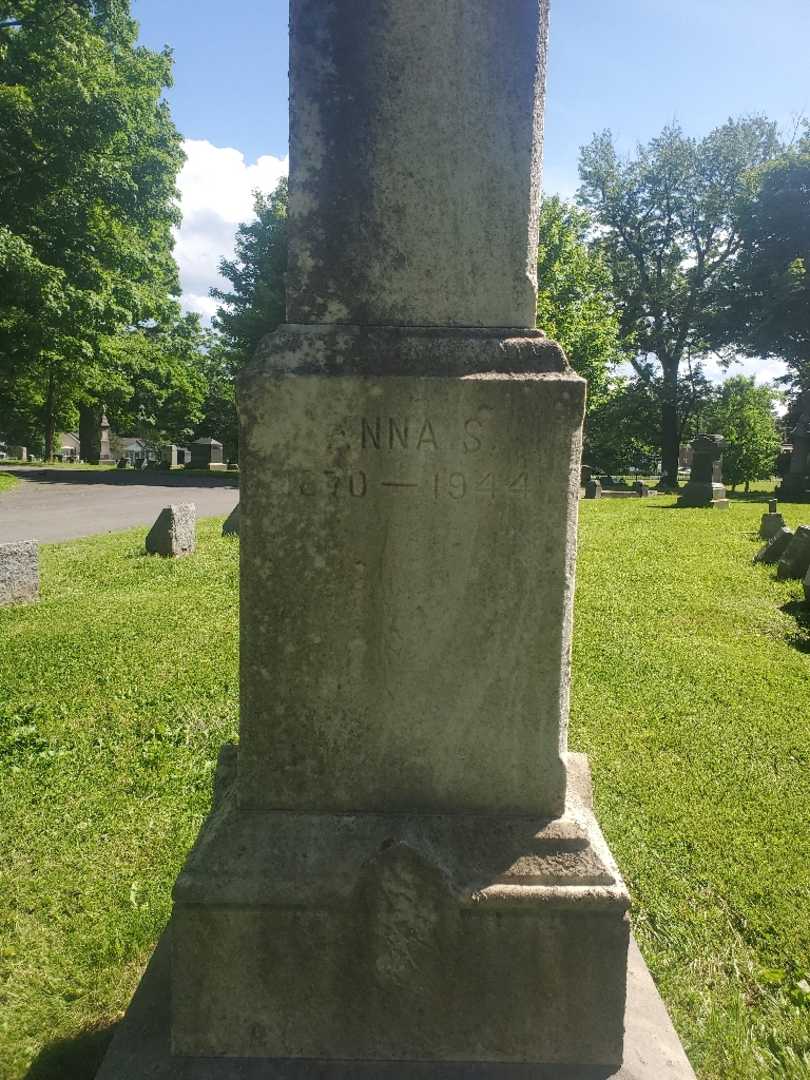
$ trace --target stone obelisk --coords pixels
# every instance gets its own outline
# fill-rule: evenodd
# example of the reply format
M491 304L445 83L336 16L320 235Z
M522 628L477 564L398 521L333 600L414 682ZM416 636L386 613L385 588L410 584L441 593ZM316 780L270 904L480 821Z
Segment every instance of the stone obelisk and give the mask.
M566 726L581 430L586 389L559 349L534 328L547 12L539 0L293 0L291 7L291 151L287 325L267 339L242 381L242 657L240 742L236 782L178 882L173 935L173 1048L178 1055L360 1061L615 1062L621 1058L627 940L626 894L587 808L567 795Z
M628 941L627 893L592 815L585 761L568 753L566 738L584 383L535 325L537 244L547 23L547 0L291 0L291 150L287 324L267 339L241 381L241 716L238 761L224 764L216 806L176 886L171 935L171 1048L177 1076L370 1077L526 1076L526 1063L616 1065L622 1057Z

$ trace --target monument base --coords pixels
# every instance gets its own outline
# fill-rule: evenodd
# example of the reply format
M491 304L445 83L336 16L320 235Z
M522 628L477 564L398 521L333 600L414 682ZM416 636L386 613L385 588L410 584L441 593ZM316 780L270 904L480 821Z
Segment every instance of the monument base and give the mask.
M695 1076L635 941L631 939L627 975L627 995L623 1065L608 1067L570 1065L421 1063L341 1062L248 1059L244 1058L179 1058L172 1055L170 1047L170 988L171 927L160 942L126 1016L118 1030L96 1080L695 1080Z
M730 503L726 496L726 489L721 483L690 481L684 489L677 502L678 507L695 508L708 508L724 510L729 508Z

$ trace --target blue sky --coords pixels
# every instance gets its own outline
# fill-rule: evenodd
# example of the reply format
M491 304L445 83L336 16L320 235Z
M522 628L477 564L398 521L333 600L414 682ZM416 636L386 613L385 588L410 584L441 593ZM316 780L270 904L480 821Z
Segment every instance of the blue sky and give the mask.
M732 115L762 111L789 130L798 116L810 114L810 0L565 0L552 0L552 29L546 123L546 190L572 195L577 186L577 151L596 131L611 128L621 148L628 152L673 120L698 136ZM284 170L287 147L287 0L232 0L227 6L213 0L133 0L133 13L140 23L142 40L151 47L171 46L175 56L175 86L169 95L176 124L188 141L189 163L180 184L186 220L178 248L188 307L210 314L206 288L215 283L217 259L230 253L235 224L249 215L251 187L270 187Z

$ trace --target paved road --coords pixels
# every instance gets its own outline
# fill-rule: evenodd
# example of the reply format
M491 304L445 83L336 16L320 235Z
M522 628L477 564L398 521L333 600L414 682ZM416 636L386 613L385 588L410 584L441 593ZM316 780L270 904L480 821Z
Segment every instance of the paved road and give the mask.
M228 514L238 502L239 492L233 482L219 477L190 477L179 474L27 468L6 469L22 481L11 490L0 494L0 543L31 539L47 542L61 541L151 524L163 508L171 503L194 502L201 517Z

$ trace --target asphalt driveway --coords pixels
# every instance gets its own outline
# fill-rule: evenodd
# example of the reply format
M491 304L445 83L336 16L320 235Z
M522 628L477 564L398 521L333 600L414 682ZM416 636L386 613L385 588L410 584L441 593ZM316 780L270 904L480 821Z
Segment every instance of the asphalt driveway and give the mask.
M172 503L195 502L199 517L227 515L239 502L239 491L232 479L219 476L188 476L181 473L99 471L15 467L7 470L22 481L10 491L0 493L0 543L24 540L54 542L151 525L161 510Z

